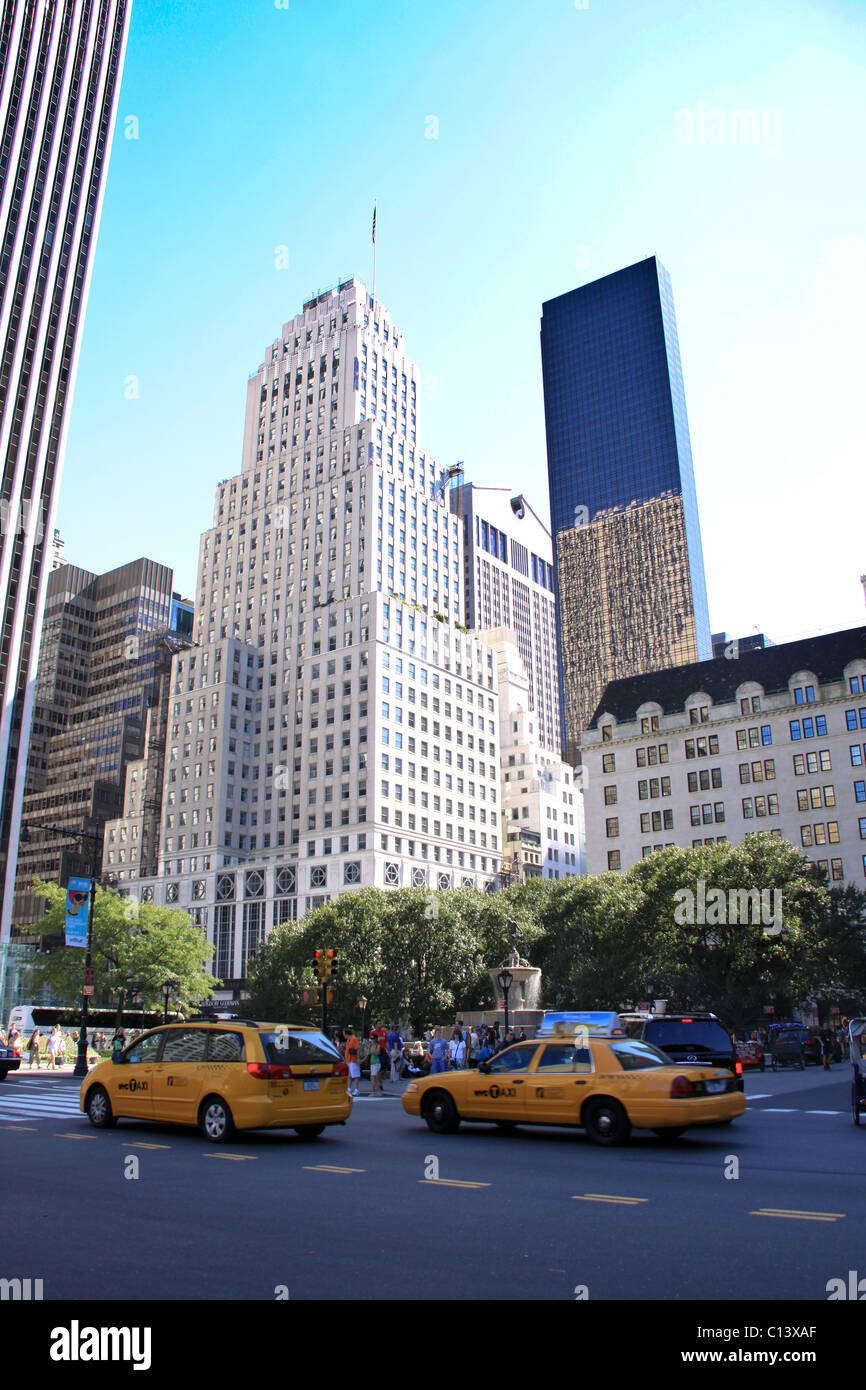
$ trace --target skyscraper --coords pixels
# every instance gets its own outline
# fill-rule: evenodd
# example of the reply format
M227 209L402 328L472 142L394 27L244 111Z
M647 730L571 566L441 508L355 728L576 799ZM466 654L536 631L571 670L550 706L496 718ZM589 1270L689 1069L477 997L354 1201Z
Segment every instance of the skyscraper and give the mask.
M550 533L522 495L515 495L509 488L491 488L460 482L449 490L451 509L463 522L465 567L464 596L466 627L486 632L500 627L512 630L528 679L528 711L535 715L534 728L540 748L560 756L561 740L552 549Z
M67 564L50 574L43 622L22 826L48 824L73 831L121 817L125 795L146 784L150 805L138 796L136 823L119 828L124 849L104 861L109 872L120 879L116 864L157 865L166 716L173 654L190 641L176 632L173 625L192 615L180 613L170 569L143 558L100 576ZM21 927L40 919L46 905L29 891L34 878L66 882L69 876L89 873L89 856L76 840L44 836L36 829L20 847L12 924Z
M195 611L196 647L175 657L167 728L159 873L123 888L135 898L187 908L215 943L217 972L232 992L240 989L251 956L269 929L357 887L486 887L495 880L501 861L499 719L494 652L463 626L463 531L446 495L451 469L439 467L421 445L418 370L386 308L353 278L307 302L268 349L263 363L249 380L241 473L217 486L212 526L201 538Z
M560 672L566 756L571 761L577 753L580 732L588 723L608 681L710 657L710 634L698 514L673 300L668 274L654 256L543 304L541 339L552 529L555 549Z
M51 541L77 361L115 119L131 5L129 0L5 0L0 28L0 370L0 458L2 462L0 577L0 685L3 689L0 716L0 862L4 883L0 942L8 941L43 607L52 563Z

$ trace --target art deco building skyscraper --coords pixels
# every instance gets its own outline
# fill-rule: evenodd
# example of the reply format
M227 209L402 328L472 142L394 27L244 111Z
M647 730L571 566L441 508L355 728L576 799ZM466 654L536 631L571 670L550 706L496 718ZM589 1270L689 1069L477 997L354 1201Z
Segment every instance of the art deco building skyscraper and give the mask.
M4 0L0 30L0 409L0 603L0 689L3 695L0 710L0 870L5 878L0 941L8 938L43 606L51 564L56 505L78 355L115 118L131 7L130 0Z
M710 634L699 523L673 299L668 274L654 256L543 304L541 339L552 529L555 549L560 670L566 755L570 762L577 753L580 731L588 724L608 681L711 657Z

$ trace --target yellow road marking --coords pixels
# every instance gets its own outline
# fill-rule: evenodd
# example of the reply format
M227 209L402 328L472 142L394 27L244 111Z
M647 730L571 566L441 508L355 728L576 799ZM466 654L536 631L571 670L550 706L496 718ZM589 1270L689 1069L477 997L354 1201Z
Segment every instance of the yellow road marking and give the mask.
M257 1156L252 1155L224 1153L220 1152L215 1153L205 1152L202 1156L209 1158L213 1158L234 1161L257 1161Z
M620 1204L632 1206L648 1202L649 1199L624 1196L620 1196L607 1194L586 1194L579 1196L573 1196L571 1200L592 1201L616 1204Z
M171 1148L171 1146L141 1142L131 1143L123 1147L138 1148L149 1150L166 1150Z
M8 1124L2 1127L7 1130L33 1132L37 1132L36 1127L31 1127L15 1125L8 1125Z
M830 1222L834 1222L839 1219L845 1219L845 1213L826 1213L779 1209L769 1209L765 1208L750 1212L750 1214L788 1219L795 1219Z
M67 1133L65 1134L56 1134L52 1137L59 1137L72 1140L95 1140L98 1136L87 1134L81 1134Z
M475 1189L489 1187L490 1183L443 1179L422 1179L418 1182L424 1185L444 1185L462 1188Z
M361 1173L367 1171L361 1169L328 1165L304 1165L304 1171L315 1171L344 1174Z

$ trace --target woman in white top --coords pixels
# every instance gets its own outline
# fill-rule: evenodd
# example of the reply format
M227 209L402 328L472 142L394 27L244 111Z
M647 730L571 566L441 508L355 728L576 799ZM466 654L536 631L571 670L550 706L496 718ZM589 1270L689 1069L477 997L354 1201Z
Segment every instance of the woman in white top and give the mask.
M48 1038L48 1061L49 1069L56 1069L58 1052L62 1054L63 1038L59 1024L55 1024Z
M449 1046L450 1058L450 1064L452 1068L458 1069L463 1067L465 1063L465 1042L460 1032L456 1029Z

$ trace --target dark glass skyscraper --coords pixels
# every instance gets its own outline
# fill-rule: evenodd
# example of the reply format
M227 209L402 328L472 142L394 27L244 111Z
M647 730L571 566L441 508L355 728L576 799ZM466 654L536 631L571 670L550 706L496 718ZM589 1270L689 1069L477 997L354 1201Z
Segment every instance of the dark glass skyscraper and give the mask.
M710 631L695 487L674 308L668 273L653 257L544 303L541 336L551 514L556 571L561 694L566 755L572 760L607 681L710 657Z

